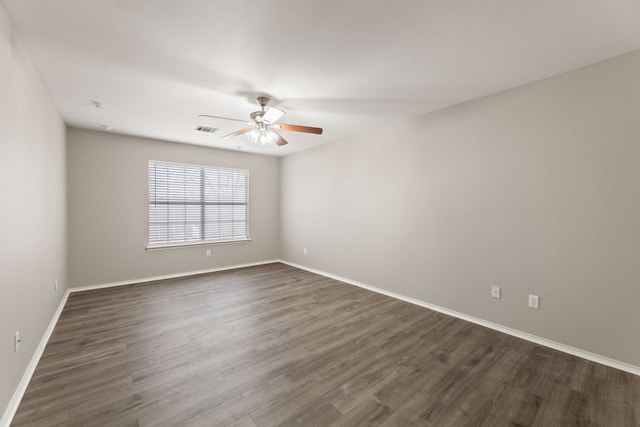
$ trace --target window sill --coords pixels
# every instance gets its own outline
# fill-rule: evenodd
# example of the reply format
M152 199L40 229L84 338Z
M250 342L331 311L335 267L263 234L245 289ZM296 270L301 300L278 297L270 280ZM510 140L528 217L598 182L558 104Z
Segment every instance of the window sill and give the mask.
M206 246L223 244L242 243L246 243L251 241L251 238L245 238L241 239L224 240L212 241L206 241L174 243L169 244L155 245L149 245L144 248L148 251L152 251L169 249L173 249L198 246Z

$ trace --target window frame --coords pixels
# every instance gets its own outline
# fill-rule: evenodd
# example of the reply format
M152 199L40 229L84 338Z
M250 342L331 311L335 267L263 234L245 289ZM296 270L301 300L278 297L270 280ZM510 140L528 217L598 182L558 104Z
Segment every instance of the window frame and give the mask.
M146 171L146 224L147 244L145 249L149 251L190 247L217 245L222 244L245 243L251 242L250 225L250 171L246 169L207 165L186 163L161 160L148 160ZM247 196L246 209L246 237L242 238L210 240L204 240L185 242L175 242L154 244L150 243L150 197L149 168L152 163L158 163L170 165L194 167L221 170L246 172L246 192Z

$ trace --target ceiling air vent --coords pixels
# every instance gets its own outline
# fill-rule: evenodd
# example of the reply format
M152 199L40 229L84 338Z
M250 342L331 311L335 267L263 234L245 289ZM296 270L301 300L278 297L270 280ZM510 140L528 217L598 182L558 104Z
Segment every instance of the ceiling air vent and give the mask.
M207 133L213 133L217 131L219 129L205 126L197 126L195 130Z

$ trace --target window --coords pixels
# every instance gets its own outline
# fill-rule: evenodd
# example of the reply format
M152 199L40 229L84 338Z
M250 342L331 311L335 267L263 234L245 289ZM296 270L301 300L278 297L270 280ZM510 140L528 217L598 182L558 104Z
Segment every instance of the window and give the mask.
M149 246L167 246L240 240L248 240L248 171L235 169L167 163L150 160L148 173L149 181Z

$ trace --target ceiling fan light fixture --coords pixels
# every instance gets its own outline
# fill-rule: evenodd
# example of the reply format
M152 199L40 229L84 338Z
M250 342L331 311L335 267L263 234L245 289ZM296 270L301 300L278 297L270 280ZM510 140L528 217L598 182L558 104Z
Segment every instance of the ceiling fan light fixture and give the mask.
M258 145L271 145L275 144L278 139L278 135L270 129L259 129L255 128L250 131L246 133L247 139L251 142Z

